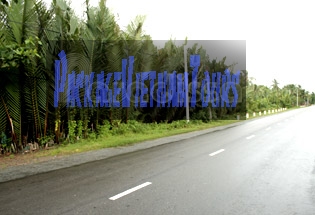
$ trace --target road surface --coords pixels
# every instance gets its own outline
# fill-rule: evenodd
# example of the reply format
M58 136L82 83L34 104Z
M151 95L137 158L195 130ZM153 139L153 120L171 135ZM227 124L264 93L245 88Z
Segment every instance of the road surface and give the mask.
M315 112L315 106L305 108L247 121L240 125L178 142L167 144L98 161L2 183L0 183L0 215L11 214L104 214L109 215L132 214L143 215L168 214L190 215L194 214L215 215L243 215L250 214L291 215L295 214L306 215L315 215L315 132L314 128Z

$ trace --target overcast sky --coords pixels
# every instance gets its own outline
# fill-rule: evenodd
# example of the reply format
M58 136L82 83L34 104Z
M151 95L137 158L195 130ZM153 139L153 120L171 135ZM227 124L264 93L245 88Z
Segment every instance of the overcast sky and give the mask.
M314 22L315 18L313 1L275 1L267 0L263 1L225 0L213 1L195 0L191 1L179 0L107 0L107 5L117 17L118 24L123 28L138 15L147 15L144 27L145 32L151 36L153 40L166 40L171 38L182 41L187 36L189 40L246 40L246 67L250 76L255 78L257 84L271 85L274 78L282 85L289 84L299 84L307 90L315 92L314 60L315 40ZM84 0L73 0L72 7L78 15L82 15L84 10ZM91 6L97 6L99 0L90 0ZM52 0L44 0L50 2Z

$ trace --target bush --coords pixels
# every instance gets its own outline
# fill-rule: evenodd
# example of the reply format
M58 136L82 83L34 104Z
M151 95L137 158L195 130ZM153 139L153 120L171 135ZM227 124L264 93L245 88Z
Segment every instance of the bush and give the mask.
M98 125L97 131L99 136L102 137L107 137L111 135L111 131L110 130L111 126L109 121L108 120L104 120L103 123L103 125Z
M82 138L83 124L82 120L79 120L77 126L77 136L80 138Z
M47 143L52 140L54 140L54 135L49 135L42 137L38 139L38 142L40 146L43 146Z
M94 132L92 131L88 133L88 138L93 140L97 139L97 134Z
M76 121L72 120L69 120L68 123L68 132L69 142L73 142L74 141L76 136L75 137L75 132L77 125Z

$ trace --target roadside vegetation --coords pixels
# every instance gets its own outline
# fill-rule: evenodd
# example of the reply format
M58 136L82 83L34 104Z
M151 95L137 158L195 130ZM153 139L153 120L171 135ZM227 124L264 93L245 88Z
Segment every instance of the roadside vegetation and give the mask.
M61 0L53 0L51 5L46 6L43 1L33 0L1 0L0 5L0 149L0 154L10 155L29 152L34 150L45 149L42 154L64 154L108 147L132 144L141 141L225 124L237 119L238 115L244 118L247 112L260 111L271 108L282 107L290 108L294 106L297 91L300 105L315 104L315 95L305 91L301 86L289 85L280 90L278 82L274 80L272 87L266 86L258 86L249 78L245 68L241 72L239 88L241 102L234 108L221 107L217 108L208 107L203 109L200 99L197 103L197 107L189 109L190 118L191 122L187 124L185 120L185 108L143 108L139 107L117 108L94 107L90 108L68 108L65 102L59 102L56 108L54 104L55 72L55 63L61 50L65 50L68 57L69 71L83 71L87 74L92 71L102 71L106 74L115 71L121 71L122 64L121 60L134 55L134 71L176 71L184 74L184 44L176 45L174 40L166 41L163 48L156 48L150 36L144 33L143 24L146 19L142 16L136 16L125 29L120 29L111 11L106 6L106 0L99 0L99 7L89 7L89 0L86 0L86 16L82 18L78 17L70 7L67 1ZM204 48L196 44L187 50L187 56L194 54L200 55L200 71L209 71L210 75L215 72L223 72L228 68L233 72L234 65L226 65L226 58L220 59L210 59ZM81 90L80 97L84 97L85 90ZM203 73L199 72L198 81ZM64 96L60 101L65 101ZM96 86L92 86L94 92Z
M140 122L131 120L127 124L123 123L115 126L113 129L108 131L109 123L106 124L100 128L98 132L89 132L87 139L83 139L75 138L70 143L64 142L56 148L52 147L52 149L43 151L37 154L39 156L64 155L111 147L125 146L134 144L140 142L175 135L195 131L206 129L229 124L237 122L237 120L226 120L216 121L212 123L205 123L200 120L195 120L188 123L184 120L180 121L175 121L171 123L140 123Z
M219 120L208 123L203 122L200 120L192 120L188 124L186 120L176 121L169 123L141 123L137 121L131 120L127 123L117 124L112 130L108 130L109 126L109 122L105 122L103 126L99 128L98 132L89 131L87 139L81 139L74 136L72 138L57 145L55 144L44 147L40 150L35 150L33 151L28 148L23 153L13 154L8 154L5 156L0 156L0 169L11 166L22 165L31 163L35 163L43 161L48 161L72 154L112 147L117 147L126 146L145 141L174 135L216 127L238 122L237 120ZM78 135L75 131L74 135Z
M255 84L255 78L249 78L246 89L246 102L247 112L251 114L251 113L256 112L254 113L262 112L274 109L287 108L296 108L302 106L307 106L315 103L315 96L314 92L311 93L302 88L300 85L288 84L281 88L280 89L278 81L274 79L269 86L259 85Z

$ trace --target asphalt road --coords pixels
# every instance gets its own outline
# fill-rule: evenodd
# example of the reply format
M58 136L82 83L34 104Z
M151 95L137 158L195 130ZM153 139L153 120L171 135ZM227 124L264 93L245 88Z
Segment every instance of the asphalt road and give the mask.
M214 215L220 214L243 215L250 214L291 215L295 214L308 215L315 215L315 140L314 133L315 106L286 112L254 120L249 120L240 125L181 141L126 154L73 167L36 175L8 182L0 183L0 214L103 214L109 215L130 214L144 215L167 214L191 215L195 214Z

